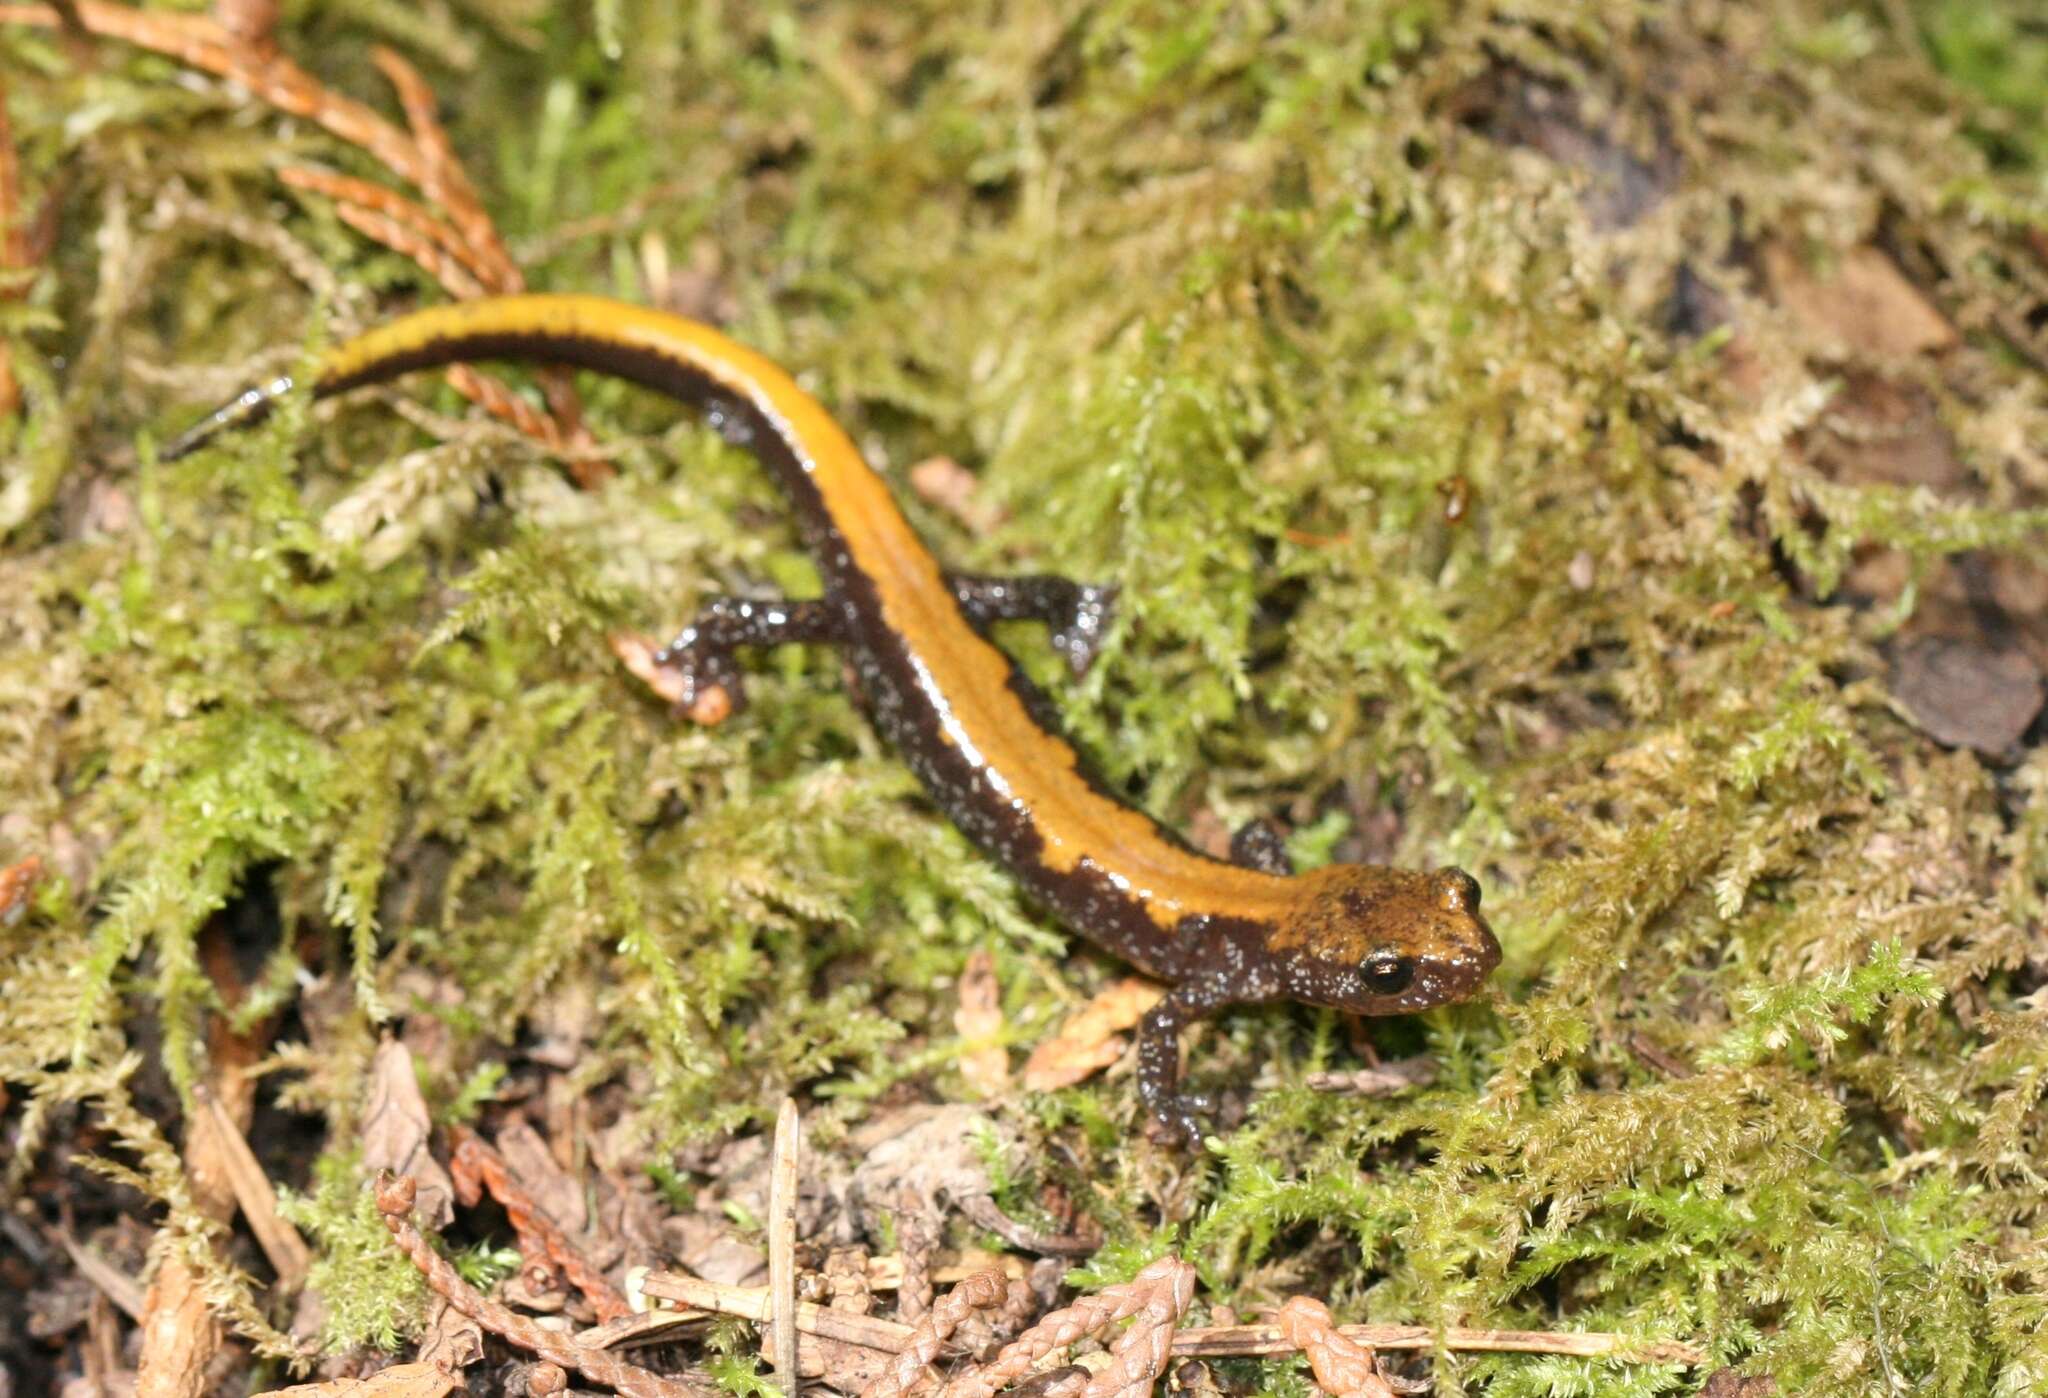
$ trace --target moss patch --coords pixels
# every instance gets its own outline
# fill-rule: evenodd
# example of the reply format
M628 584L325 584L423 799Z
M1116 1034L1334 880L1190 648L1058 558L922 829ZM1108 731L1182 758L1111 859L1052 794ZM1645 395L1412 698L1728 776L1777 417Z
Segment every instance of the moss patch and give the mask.
M1349 1318L1592 1329L1691 1339L1796 1393L2023 1393L2048 1383L2042 921L2048 872L2048 758L2036 747L1993 761L1937 748L1890 701L1879 647L1914 605L1860 606L1840 587L1857 561L1889 548L1918 580L1946 558L2041 552L2048 403L2035 362L2048 216L2039 114L2011 96L2043 62L2015 6L1334 4L618 4L318 8L283 38L322 77L373 102L360 57L380 37L428 65L455 138L535 287L724 303L736 335L798 369L892 477L940 452L974 470L1006 521L985 536L911 506L952 564L1113 580L1124 601L1108 653L1082 685L1065 684L1040 636L1008 632L1111 778L1172 825L1280 811L1340 857L1462 864L1480 873L1509 961L1484 1000L1369 1030L1384 1050L1437 1055L1435 1086L1389 1102L1311 1094L1304 1073L1358 1060L1350 1025L1304 1010L1228 1014L1195 1047L1196 1086L1261 1082L1247 1121L1189 1176L1141 1143L1127 1081L1020 1104L1113 1235L1105 1278L1180 1237L1217 1300L1248 1307L1308 1288ZM183 1087L204 1062L199 930L255 885L275 895L287 933L268 987L321 1041L280 1050L299 1107L327 1113L341 1160L373 1023L424 1012L419 978L453 988L448 1103L546 999L594 1006L581 1080L628 1086L632 1126L657 1143L757 1124L799 1085L849 1120L903 1082L957 1094L947 981L972 947L994 949L1010 1019L1031 1034L1112 966L1079 952L919 798L817 650L762 656L747 716L712 732L680 730L609 658L608 627L673 628L737 579L803 584L794 538L751 462L618 384L583 384L620 477L585 495L536 455L474 431L431 443L380 399L280 423L171 467L150 446L247 378L426 295L417 270L279 190L268 170L287 155L372 173L360 155L111 44L87 67L49 35L0 29L30 195L54 202L65 236L2 319L27 408L0 428L0 864L36 853L62 875L0 940L0 1058L18 1183L56 1103L93 1104L192 1238L175 1162L129 1090L137 1043ZM1755 272L1763 242L1819 275L1856 247L1882 248L1959 331L1955 348L1901 357L1816 343ZM1807 451L1855 369L1913 384L1966 467L1965 490L1845 479ZM1598 1362L1498 1357L1440 1363L1442 1392L1629 1394L1689 1390L1700 1375ZM404 1328L352 1243L363 1226L327 1177L300 1181L351 1340ZM352 991L315 1015L297 969ZM1439 487L1457 477L1471 509L1449 523ZM452 417L460 400L424 382L407 390Z

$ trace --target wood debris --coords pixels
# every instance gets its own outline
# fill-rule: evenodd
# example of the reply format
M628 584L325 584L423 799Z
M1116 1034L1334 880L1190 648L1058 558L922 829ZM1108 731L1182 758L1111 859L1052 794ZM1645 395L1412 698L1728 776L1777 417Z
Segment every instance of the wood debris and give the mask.
M1382 1063L1346 1072L1315 1072L1307 1075L1304 1082L1314 1090L1347 1096L1384 1097L1427 1086L1435 1080L1438 1066L1433 1058L1417 1056Z
M460 1127L450 1134L454 1143L449 1170L456 1196L466 1208L476 1205L486 1192L505 1209L518 1237L518 1247L529 1269L556 1270L590 1302L600 1322L609 1322L631 1314L629 1301L584 1256L528 1189L515 1179L504 1157L473 1132Z
M367 1377L335 1379L323 1382L302 1384L268 1391L256 1398L444 1398L458 1386L458 1380L433 1363L407 1363L392 1366Z
M416 1191L411 1180L384 1172L377 1182L377 1202L389 1232L438 1294L483 1328L530 1352L616 1390L626 1398L711 1398L720 1391L701 1381L653 1373L519 1315L481 1295L463 1279L411 1222Z

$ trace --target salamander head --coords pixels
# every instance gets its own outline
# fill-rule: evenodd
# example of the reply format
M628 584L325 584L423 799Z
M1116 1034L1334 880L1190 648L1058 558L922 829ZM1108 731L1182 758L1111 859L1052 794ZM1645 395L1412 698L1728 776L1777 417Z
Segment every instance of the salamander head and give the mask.
M1291 998L1368 1015L1407 1013L1462 999L1476 991L1500 960L1500 946L1480 913L1481 891L1476 881L1462 870L1447 867L1432 873L1354 865L1334 865L1296 876L1300 896L1265 943Z

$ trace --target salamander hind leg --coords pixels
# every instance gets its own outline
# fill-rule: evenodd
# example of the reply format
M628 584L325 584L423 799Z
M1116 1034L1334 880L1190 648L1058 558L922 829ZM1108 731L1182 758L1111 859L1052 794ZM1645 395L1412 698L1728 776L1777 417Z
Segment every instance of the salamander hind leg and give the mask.
M691 624L653 658L656 666L674 673L679 681L675 709L697 723L714 724L746 707L744 680L734 652L740 647L812 642L838 643L846 631L842 610L825 601L758 600L726 597L710 602Z
M950 573L947 579L964 614L978 627L998 621L1040 621L1051 627L1051 641L1077 679L1086 673L1099 652L1113 615L1116 593L1114 586L1085 584L1051 574L1002 576Z

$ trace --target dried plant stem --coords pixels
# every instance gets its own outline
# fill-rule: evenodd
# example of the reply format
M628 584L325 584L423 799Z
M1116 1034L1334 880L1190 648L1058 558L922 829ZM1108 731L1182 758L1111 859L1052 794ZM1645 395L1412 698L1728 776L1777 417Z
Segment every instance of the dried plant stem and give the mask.
M145 1292L140 1283L75 1239L67 1229L58 1233L58 1239L78 1271L132 1321L142 1320Z
M456 365L447 372L450 384L493 417L507 424L556 454L567 454L571 449L555 420L540 412L498 380L467 365ZM606 475L610 473L610 466L582 449L588 444L579 439L576 454L568 466L573 479L586 488L596 480L586 470L592 463L603 465Z
M1361 1346L1379 1350L1417 1351L1441 1345L1451 1351L1556 1354L1587 1357L1620 1356L1643 1362L1699 1365L1705 1358L1696 1347L1673 1341L1646 1341L1607 1332L1544 1332L1450 1327L1440 1333L1430 1327L1384 1324L1355 1324L1336 1327L1336 1333ZM763 1320L771 1313L767 1288L724 1285L678 1274L657 1272L645 1278L645 1294L706 1312ZM1178 1358L1272 1356L1298 1351L1277 1325L1254 1324L1185 1328L1176 1330L1171 1353ZM915 1328L901 1323L805 1303L796 1308L798 1330L896 1353L908 1344ZM1047 1316L1041 1326L1068 1312ZM1135 1306L1115 1318L1135 1313Z
M262 53L274 53L276 48L275 32L279 16L279 0L215 0L212 9L215 20L239 41Z
M650 1273L641 1283L645 1295L708 1313L733 1315L759 1322L767 1321L773 1312L770 1294L766 1287L742 1287L711 1282L678 1273ZM833 1309L808 1302L799 1302L793 1311L798 1332L849 1342L887 1353L899 1353L914 1335L914 1328L900 1322Z
M211 1088L202 1083L193 1089L194 1111L188 1132L208 1134L207 1150L219 1160L237 1204L277 1275L277 1287L286 1294L295 1294L302 1286L311 1265L311 1253L297 1231L278 1214L275 1190L229 1108Z
M1381 1374L1374 1351L1340 1334L1326 1305L1312 1297L1298 1296L1289 1299L1275 1316L1275 1324L1288 1339L1306 1355L1319 1387L1338 1398L1393 1398L1393 1390Z
M357 231L413 260L457 299L478 299L484 295L484 288L472 278L460 262L450 257L432 242L421 237L409 226L378 211L343 202L336 207L337 218Z
M412 1178L381 1173L376 1186L378 1206L393 1237L438 1294L469 1318L519 1347L613 1389L626 1398L719 1398L717 1388L684 1377L659 1375L622 1360L607 1351L583 1346L561 1332L549 1330L487 1299L466 1283L411 1223L410 1214L415 1190Z
M1112 1287L1045 1316L1024 1335L1004 1348L987 1365L951 1380L941 1391L941 1398L986 1398L1021 1377L1048 1354L1122 1320L1146 1312L1182 1314L1192 1297L1195 1280L1194 1267L1171 1256L1150 1263L1128 1284ZM1137 1354L1156 1352L1162 1366L1169 1349L1148 1333L1131 1349L1120 1340L1117 1350L1119 1364ZM1120 1392L1125 1384L1120 1382L1104 1392ZM1136 1327L1147 1332L1156 1326ZM1091 1380L1090 1395L1097 1391Z
M935 1361L946 1339L975 1311L995 1309L1005 1304L1012 1286L1022 1287L1022 1283L1013 1283L999 1272L991 1270L966 1278L936 1302L913 1329L907 1343L887 1370L862 1390L860 1398L896 1398L912 1389Z
M451 293L460 296L480 296L495 274L477 248L445 220L397 192L372 182L312 167L294 166L278 170L278 179L288 187L310 191L333 199L345 210L368 211L408 230L418 240L425 240L461 266L461 281L470 290L462 292L432 267L421 261ZM421 260L407 249L398 248L417 261Z
M1698 1365L1704 1357L1695 1347L1672 1341L1639 1341L1623 1335L1600 1332L1543 1332L1450 1327L1440 1333L1428 1327L1379 1324L1338 1326L1338 1333L1364 1346L1380 1350L1422 1350L1434 1347L1440 1338L1445 1349L1457 1351L1550 1354L1593 1357L1624 1354L1639 1361ZM1176 1335L1174 1354L1191 1357L1234 1357L1282 1354L1296 1350L1275 1325L1250 1325L1185 1329Z
M446 211L481 264L479 279L494 292L509 293L525 290L524 275L510 257L452 149L438 118L432 89L408 63L393 50L379 46L372 51L372 60L396 91L419 151L421 174L412 181Z
M521 1184L514 1179L502 1155L473 1132L458 1127L449 1170L459 1198L465 1206L474 1205L486 1190L504 1209L519 1237L519 1249L531 1261L544 1260L555 1268L588 1299L602 1324L632 1315L632 1308L624 1296L587 1260Z
M795 1398L802 1386L798 1366L798 1331L796 1325L796 1211L802 1148L801 1118L794 1098L784 1097L778 1112L771 1163L768 1229L771 1305L772 1362L788 1394Z

